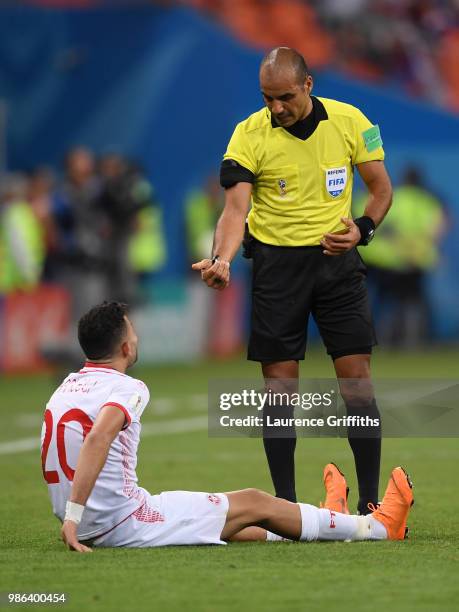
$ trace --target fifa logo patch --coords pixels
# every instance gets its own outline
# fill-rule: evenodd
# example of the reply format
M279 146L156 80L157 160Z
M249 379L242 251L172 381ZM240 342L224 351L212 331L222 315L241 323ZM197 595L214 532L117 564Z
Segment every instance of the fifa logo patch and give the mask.
M140 414L142 401L141 395L137 393L134 393L130 398L128 402L128 404L131 409L137 416Z
M347 167L340 167L338 168L327 169L325 177L327 191L334 199L343 193L347 183Z
M280 194L282 197L286 195L286 181L283 179L279 179L278 182L279 187L280 191Z

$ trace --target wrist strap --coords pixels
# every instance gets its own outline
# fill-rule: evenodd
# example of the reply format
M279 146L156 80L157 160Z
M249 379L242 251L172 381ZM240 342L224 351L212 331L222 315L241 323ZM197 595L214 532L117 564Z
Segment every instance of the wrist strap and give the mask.
M361 234L361 238L358 244L364 246L368 245L372 238L375 232L376 227L374 222L369 216L363 216L356 219L354 219L354 223L358 226Z
M73 521L78 525L81 521L83 513L85 506L78 504L73 502L67 501L66 506L66 511L64 521L69 520Z

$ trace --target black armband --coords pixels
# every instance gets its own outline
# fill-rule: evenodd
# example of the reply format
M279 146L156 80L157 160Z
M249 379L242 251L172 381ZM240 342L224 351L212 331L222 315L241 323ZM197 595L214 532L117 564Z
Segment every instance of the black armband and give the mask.
M361 238L358 244L364 246L368 245L373 238L375 231L376 227L374 222L369 216L363 216L353 220L358 227L361 234Z
M253 173L230 158L222 161L220 172L220 183L222 187L226 189L231 187L240 182L254 183L255 177Z

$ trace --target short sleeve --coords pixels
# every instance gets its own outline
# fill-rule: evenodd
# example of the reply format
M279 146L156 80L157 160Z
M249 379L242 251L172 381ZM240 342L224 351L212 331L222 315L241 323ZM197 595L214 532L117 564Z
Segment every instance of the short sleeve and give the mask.
M233 159L256 176L258 165L249 137L245 128L244 122L237 125L228 145L226 153L224 155L223 159Z
M354 148L352 156L352 161L353 165L369 161L384 160L385 156L379 126L372 124L369 120L359 109L355 108L353 113L354 131Z
M145 384L138 380L130 379L120 381L112 390L108 399L104 402L103 406L112 405L117 407L125 414L125 424L123 430L130 426L132 422L140 422L140 418L149 400L149 393Z

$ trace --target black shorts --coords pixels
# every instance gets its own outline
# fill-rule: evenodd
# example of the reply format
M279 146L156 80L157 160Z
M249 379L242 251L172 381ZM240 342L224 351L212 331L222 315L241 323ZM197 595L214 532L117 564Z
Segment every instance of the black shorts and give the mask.
M264 244L251 238L251 256L253 261L251 331L248 350L248 359L256 361L269 362L304 359L307 337L307 326L309 314L313 315L328 353L334 358L350 354L371 353L371 347L377 344L370 309L365 279L366 269L357 250L353 249L340 256L324 256L322 246L302 247L283 247Z

